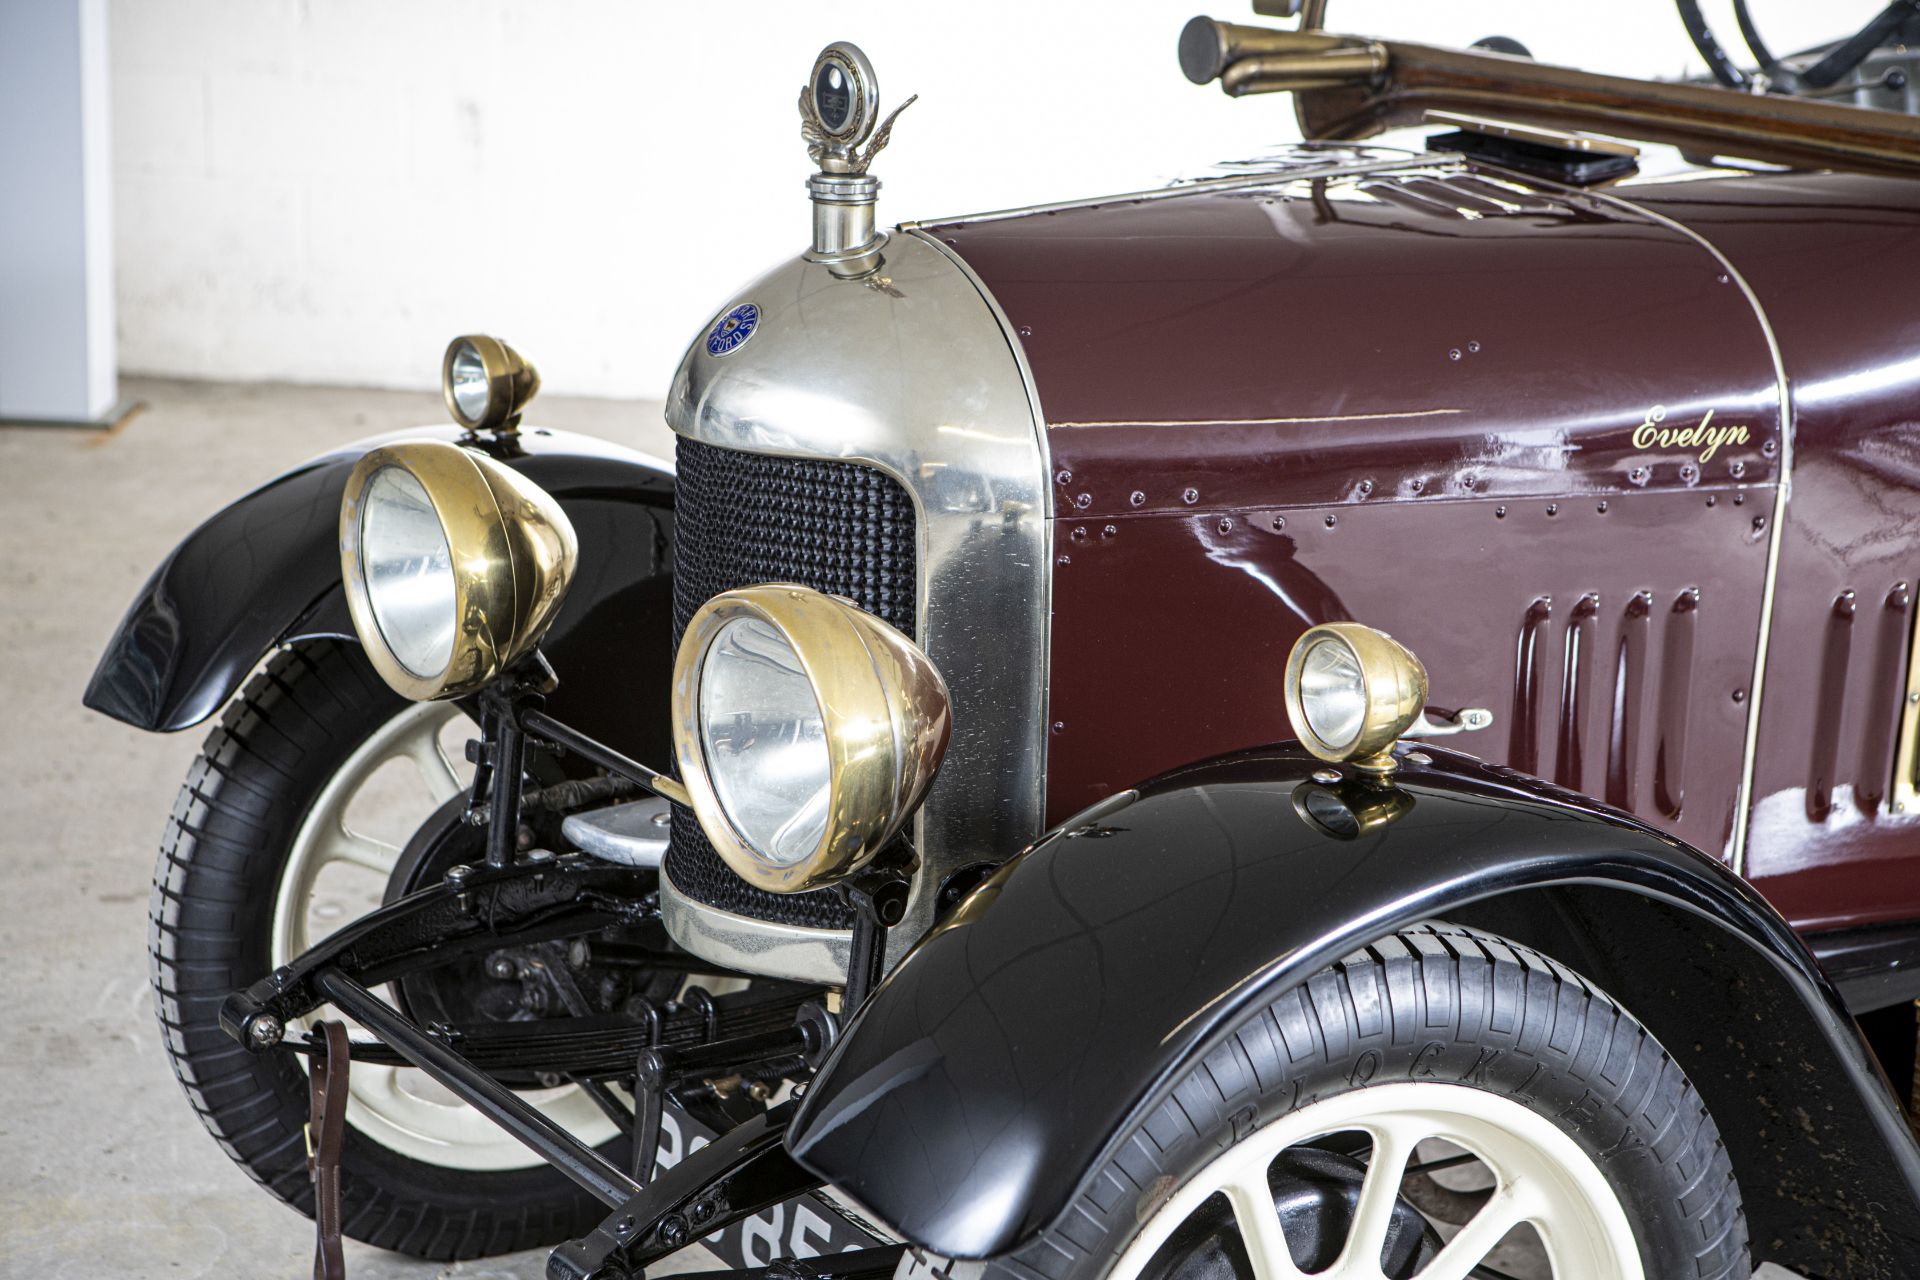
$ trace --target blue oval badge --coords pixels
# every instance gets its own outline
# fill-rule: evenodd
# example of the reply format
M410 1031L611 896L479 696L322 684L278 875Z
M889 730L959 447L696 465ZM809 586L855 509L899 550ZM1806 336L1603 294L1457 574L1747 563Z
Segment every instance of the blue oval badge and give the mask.
M743 303L730 310L712 329L706 339L706 348L710 355L717 357L727 355L742 346L754 333L759 319L759 310L755 304Z

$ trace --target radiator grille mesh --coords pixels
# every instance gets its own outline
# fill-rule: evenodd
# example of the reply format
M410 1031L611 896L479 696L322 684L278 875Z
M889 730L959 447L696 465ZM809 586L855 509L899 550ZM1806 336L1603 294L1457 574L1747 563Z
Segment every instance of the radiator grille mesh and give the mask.
M782 458L745 453L682 439L678 440L674 564L674 640L676 645L698 607L720 591L768 581L789 581L847 598L912 637L916 627L916 526L911 498L896 480L872 468L847 462ZM665 870L678 890L690 898L736 914L814 928L850 928L851 913L833 893L771 894L748 885L727 868L688 811L675 806Z

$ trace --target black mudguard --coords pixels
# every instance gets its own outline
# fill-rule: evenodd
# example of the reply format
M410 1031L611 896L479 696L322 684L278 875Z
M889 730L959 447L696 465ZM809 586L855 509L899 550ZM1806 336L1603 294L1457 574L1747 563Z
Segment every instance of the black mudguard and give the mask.
M468 443L520 471L556 497L576 527L580 548L578 569L566 601L543 646L562 679L549 707L564 720L643 759L665 759L671 660L671 543L673 528L673 476L664 465L631 450L579 434L530 428L502 441L477 441L450 427L432 427L361 441L307 462L229 505L190 534L158 568L135 599L105 651L83 697L86 706L145 730L174 731L202 722L221 707L266 653L278 645L319 637L355 638L342 590L338 535L340 501L348 473L368 448L391 440L428 437Z
M1651 1029L1702 1092L1734 1161L1758 1254L1819 1277L1912 1276L1920 1250L1920 1150L1860 1033L1790 927L1760 896L1718 863L1623 814L1538 781L1437 749L1401 769L1388 793L1359 781L1324 787L1309 777L1320 764L1295 748L1270 748L1179 771L1082 814L1001 869L901 963L862 1011L810 1089L788 1139L794 1156L910 1241L952 1258L1001 1256L1053 1224L1112 1145L1250 1012L1375 938L1435 918L1492 930L1563 960L1602 986ZM1465 1051L1426 1064L1467 1074L1473 1053Z

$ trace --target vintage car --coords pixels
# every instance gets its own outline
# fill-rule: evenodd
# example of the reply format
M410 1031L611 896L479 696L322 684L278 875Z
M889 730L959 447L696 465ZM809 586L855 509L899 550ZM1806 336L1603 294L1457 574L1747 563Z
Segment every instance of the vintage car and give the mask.
M1737 69L1689 2L1681 13L1723 84L1642 83L1537 64L1509 41L1461 52L1330 34L1315 0L1291 30L1196 19L1179 39L1185 73L1234 94L1292 90L1308 144L1172 186L879 229L872 161L893 127L858 48L829 45L800 95L814 220L811 247L717 306L672 382L673 465L521 421L538 375L503 341L458 338L442 371L453 424L321 456L214 515L154 573L102 658L87 704L144 729L172 731L221 715L170 819L153 890L152 965L167 1048L192 1104L237 1163L321 1226L317 1270L338 1275L340 1235L439 1260L548 1245L551 1278L627 1278L698 1239L753 1277L1743 1277L1764 1264L1827 1280L1920 1275L1920 1150L1909 1127L1920 960L1920 353L1920 122L1911 114L1917 8L1905 0L1831 50L1775 59L1738 6L1760 69ZM408 816L384 836L355 814L362 801Z

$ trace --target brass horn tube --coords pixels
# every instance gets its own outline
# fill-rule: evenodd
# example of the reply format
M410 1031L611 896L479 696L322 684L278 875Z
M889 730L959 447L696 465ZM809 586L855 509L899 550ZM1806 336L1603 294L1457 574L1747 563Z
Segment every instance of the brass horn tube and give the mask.
M1333 50L1317 53L1255 55L1232 62L1220 75L1221 89L1231 96L1280 91L1333 87L1371 80L1387 69L1387 56L1379 45L1368 45L1362 48Z
M1747 94L1715 86L1635 80L1543 64L1529 58L1331 35L1318 31L1285 31L1223 23L1199 16L1188 23L1180 43L1182 68L1196 83L1218 78L1227 93L1298 91L1296 106L1304 138L1319 141L1359 140L1398 126L1418 125L1432 109L1459 112L1676 145L1692 156L1719 154L1798 167L1835 167L1907 175L1920 172L1920 117L1773 94Z
M1920 170L1920 117L1771 94L1749 94L1714 86L1634 80L1544 64L1520 57L1381 41L1389 69L1371 84L1350 84L1302 93L1295 102L1304 137L1319 140L1351 140L1372 136L1388 128L1420 124L1429 110L1450 110L1675 145L1692 155L1719 154L1798 167L1836 167L1908 175Z
M1179 41L1179 60L1183 71L1194 84L1204 84L1220 77L1233 64L1241 59L1266 55L1295 54L1336 49L1347 43L1342 37L1282 30L1223 22L1202 15L1190 20L1183 29Z

